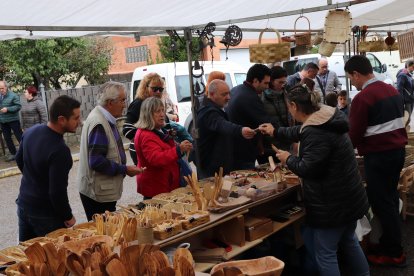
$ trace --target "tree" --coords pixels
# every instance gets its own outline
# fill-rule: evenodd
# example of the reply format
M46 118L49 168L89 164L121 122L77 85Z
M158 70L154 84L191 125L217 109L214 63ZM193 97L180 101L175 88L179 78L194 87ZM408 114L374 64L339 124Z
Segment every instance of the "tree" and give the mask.
M186 46L185 42L183 38L181 38L182 41L178 40L176 46L177 44L177 49L174 51L171 50L171 38L168 36L161 36L158 41L159 50L160 50L161 57L157 56L157 63L174 62L187 61L187 57ZM192 60L200 60L200 53L198 48L199 42L198 38L192 38Z
M42 82L48 88L60 89L63 83L74 87L83 76L91 84L97 84L106 76L111 60L112 47L108 39L102 38L55 38L57 39L33 40L25 40L21 39L9 41L4 41L0 42L0 51L2 54L0 61L0 77L4 77L7 72L13 72L14 77L8 81L22 86L33 85L37 86Z

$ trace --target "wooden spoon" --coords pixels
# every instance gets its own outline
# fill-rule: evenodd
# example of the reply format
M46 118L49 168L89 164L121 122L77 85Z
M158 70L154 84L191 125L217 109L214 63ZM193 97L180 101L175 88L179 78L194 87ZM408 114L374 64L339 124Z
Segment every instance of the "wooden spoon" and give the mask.
M121 262L119 259L113 258L106 266L106 272L107 272L109 276L128 276L128 274L125 267Z

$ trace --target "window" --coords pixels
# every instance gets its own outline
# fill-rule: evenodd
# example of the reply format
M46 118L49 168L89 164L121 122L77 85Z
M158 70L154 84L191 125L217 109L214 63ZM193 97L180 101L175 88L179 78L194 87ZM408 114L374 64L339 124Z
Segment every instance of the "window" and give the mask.
M377 72L378 73L382 73L381 63L380 62L374 55L368 54L366 56L370 62L373 69L373 71Z
M126 63L131 63L147 61L148 54L147 52L148 50L146 45L141 46L128 48L125 49Z
M233 87L230 74L229 73L225 73L225 81L227 85L228 85L230 89ZM205 79L208 80L208 78L209 74L205 74Z
M236 85L237 85L244 84L242 83L246 80L247 74L245 73L235 73L234 76L236 81Z
M191 101L190 86L189 80L189 76L187 75L182 75L180 76L175 76L175 82L176 88L177 100L180 104L180 102L184 102ZM196 82L196 81L197 80L193 79L195 85Z

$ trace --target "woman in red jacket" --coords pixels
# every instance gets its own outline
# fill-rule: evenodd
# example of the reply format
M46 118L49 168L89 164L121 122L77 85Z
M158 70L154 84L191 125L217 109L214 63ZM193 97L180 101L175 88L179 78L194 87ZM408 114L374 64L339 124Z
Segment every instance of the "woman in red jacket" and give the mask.
M179 187L180 180L179 171L178 160L184 154L192 150L192 144L187 139L178 144L174 141L172 136L167 133L162 129L165 124L165 109L162 101L159 98L151 97L144 100L141 107L139 119L137 125L138 130L135 136L134 142L138 159L138 167L146 167L146 170L137 177L137 191L144 196L144 199L152 198L154 196L161 193L169 192Z

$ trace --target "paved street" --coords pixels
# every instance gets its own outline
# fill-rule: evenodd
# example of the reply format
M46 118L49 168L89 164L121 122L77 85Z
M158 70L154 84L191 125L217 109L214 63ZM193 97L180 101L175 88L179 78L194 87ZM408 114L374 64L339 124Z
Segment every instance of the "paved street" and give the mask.
M0 191L1 189L0 198L1 205L0 212L0 248L4 248L9 246L16 245L18 238L17 220L15 199L16 199L19 191L21 175L17 175L0 179ZM79 162L75 162L69 176L69 185L68 189L70 204L78 223L86 221L86 217L80 200L76 182L77 171ZM118 203L124 205L140 201L141 196L136 191L136 182L135 177L129 177L127 176L124 181L124 191L121 199ZM128 159L128 163L132 164L132 160ZM5 163L2 159L0 162ZM129 158L129 153L126 154Z

